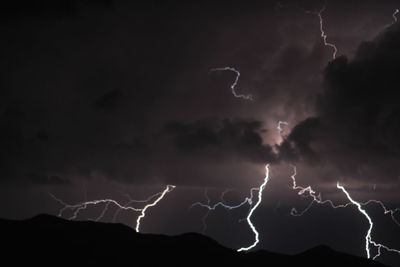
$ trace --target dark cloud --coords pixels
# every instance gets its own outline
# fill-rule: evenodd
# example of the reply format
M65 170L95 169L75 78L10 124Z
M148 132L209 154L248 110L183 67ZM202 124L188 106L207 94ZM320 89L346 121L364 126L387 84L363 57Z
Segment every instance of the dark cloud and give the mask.
M25 179L32 173L56 174L67 178L103 175L110 179L139 183L152 183L157 180L189 184L225 183L228 176L233 180L248 174L265 162L278 163L271 147L279 137L276 127L277 120L288 120L290 128L311 115L318 117L298 124L281 148L281 157L296 160L306 155L309 162L323 162L323 158L309 139L320 140L329 129L321 106L337 106L336 102L314 105L322 77L321 70L330 58L332 51L324 46L320 37L318 17L292 9L275 10L276 1L262 1L249 5L236 1L185 3L178 1L172 3L113 1L59 2L44 2L13 8L19 15L12 12L0 25L6 41L0 44L4 53L0 66L3 76L0 80L0 134L1 180L6 181ZM342 20L335 18L342 16L344 3L336 3L324 13L330 41L335 42L343 32ZM233 97L230 87L236 76L231 72L210 72L211 68L233 66L242 72L237 88L240 93L255 95L255 101L247 101ZM346 15L350 25L359 21L353 10ZM302 2L308 8L320 7L320 2ZM350 46L341 39L339 51L348 51ZM359 56L372 54L367 48L359 48ZM388 16L385 12L383 21L375 23L375 29L387 22ZM384 125L388 129L396 126L395 121ZM342 64L338 58L329 68ZM329 98L324 91L320 102ZM387 132L385 139L396 139ZM62 8L68 2L71 8ZM371 12L371 7L362 12Z
M188 124L177 122L169 122L165 127L165 133L172 136L174 144L178 150L184 153L202 153L211 151L225 154L225 158L234 156L249 161L257 163L274 162L276 159L271 147L263 144L261 133L266 131L262 129L262 122L258 121L234 120L225 119L221 122L217 120L204 120Z
M69 180L66 179L57 175L41 174L37 173L33 173L28 175L29 180L33 182L34 184L47 185L64 185L69 184Z
M97 99L94 104L94 108L98 110L103 110L110 111L114 110L117 106L118 102L122 96L122 93L118 90L113 90L107 93Z
M340 170L342 175L375 180L397 180L399 175L400 145L400 109L398 103L400 95L400 77L397 70L400 59L400 53L398 49L400 45L400 29L399 25L393 25L374 40L361 44L354 58L350 61L345 57L339 57L328 65L325 72L323 91L317 99L317 118L309 118L300 123L294 128L281 147L282 154L287 158L312 158L314 162L333 164Z

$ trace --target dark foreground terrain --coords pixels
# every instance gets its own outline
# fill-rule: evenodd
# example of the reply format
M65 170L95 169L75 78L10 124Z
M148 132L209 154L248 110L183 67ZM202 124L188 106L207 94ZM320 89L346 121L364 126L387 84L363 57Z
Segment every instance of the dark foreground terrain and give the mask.
M88 221L70 221L48 215L39 215L31 219L20 221L0 219L1 260L12 265L21 264L33 266L50 265L80 265L84 264L97 265L164 266L256 266L327 266L384 266L376 262L342 253L336 252L325 246L320 246L297 255L291 256L261 251L249 253L238 253L233 250L223 247L213 240L200 234L190 233L177 236L171 236L136 233L133 229L121 224L113 224Z

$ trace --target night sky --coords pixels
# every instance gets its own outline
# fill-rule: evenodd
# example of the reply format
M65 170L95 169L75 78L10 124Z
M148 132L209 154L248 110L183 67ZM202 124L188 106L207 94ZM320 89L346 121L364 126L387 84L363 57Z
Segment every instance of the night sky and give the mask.
M303 217L291 217L290 209L305 209L311 200L300 196L291 187L292 164L297 167L297 184L304 186L310 185L325 199L331 199L338 204L348 202L344 194L335 187L338 180L358 202L379 199L392 210L400 206L400 26L392 15L400 5L398 1L328 1L322 14L327 41L337 46L337 57L332 59L332 48L323 44L318 15L303 11L319 11L324 5L325 1L262 1L249 3L245 1L201 1L190 3L186 1L43 1L9 4L1 8L0 148L0 217L22 219L41 213L57 214L61 206L47 194L52 193L69 203L110 197L125 202L124 193L141 200L161 190L168 184L177 186L143 219L142 232L172 234L203 231L202 218L208 210L189 206L196 201L208 202L204 194L206 189L212 204L220 200L220 194L227 189L224 199L231 204L238 203L248 196L250 188L260 186L265 175L265 164L270 163L270 180L264 192L262 204L254 214L253 221L260 233L261 241L256 248L285 253L297 253L319 244L326 244L337 250L365 257L364 238L369 223L355 207L335 210L327 206L314 205ZM236 248L253 243L254 236L245 221L238 221L248 216L249 206L233 211L219 209L209 214L205 233L223 245ZM400 228L374 204L365 207L375 222L372 238L400 250ZM239 70L241 75L236 87L237 93L253 95L253 101L235 97L230 90L236 77L234 72L209 70L229 66ZM400 255L384 252L378 261L398 266ZM121 211L117 221L132 225L138 214ZM95 207L81 213L78 219L84 220L96 217L103 209ZM280 135L277 127L278 121L288 121ZM113 211L104 216L103 221L112 221Z

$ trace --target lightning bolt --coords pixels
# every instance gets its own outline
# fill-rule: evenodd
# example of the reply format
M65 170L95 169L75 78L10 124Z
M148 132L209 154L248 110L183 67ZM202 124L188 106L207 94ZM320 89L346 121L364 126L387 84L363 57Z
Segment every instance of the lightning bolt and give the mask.
M226 204L223 200L214 204L215 205L209 205L210 201L211 200L207 199L207 204L200 202L196 202L191 205L190 208L191 209L196 206L201 206L199 207L205 208L209 211L213 211L217 209L215 208L221 207L226 209L229 210L237 209L247 204L252 205L254 196L254 191L258 191L260 189L258 188L251 188L250 193L250 197L246 197L243 201L236 205L230 205ZM224 191L221 196L223 196L227 193Z
M313 190L311 186L304 187L298 186L296 180L297 170L296 166L292 165L293 169L293 174L291 175L292 183L292 190L299 190L298 195L306 197L310 197L312 200L310 203L303 211L299 212L293 207L291 211L291 215L296 216L301 216L309 210L314 203L320 204L322 205L327 204L334 209L339 208L345 208L352 204L351 202L344 204L335 205L332 201L328 199L323 201L321 194L316 195L316 191ZM395 214L400 211L399 207L395 209L390 209L385 206L383 202L375 199L371 199L367 201L360 203L362 206L366 206L372 203L374 203L378 205L382 208L384 215L389 214L393 222L400 227L400 222L396 219Z
M212 205L209 204L210 200L206 194L207 203L196 202L191 205L190 209L196 206L199 206L208 209L206 216L208 216L209 212L214 211L217 207L221 207L230 210L236 209L248 204L252 206L246 218L248 224L253 232L255 236L255 241L249 246L240 248L236 251L240 252L243 251L247 251L255 247L259 242L259 234L251 220L252 216L254 212L258 207L262 201L263 191L269 180L269 164L265 165L266 170L265 177L263 183L257 188L255 187L250 189L250 196L245 198L243 201L236 205L229 205L224 202L224 196L228 190L223 191L221 195L221 200L223 200ZM254 192L258 191L258 198L257 202L253 206ZM202 223L205 223L204 219Z
M254 212L260 204L262 200L262 195L263 191L269 180L269 164L265 165L266 171L264 181L261 185L258 191L258 200L254 206L252 208L249 213L247 217L247 221L255 236L255 241L251 245L247 247L243 247L237 250L239 252L243 251L247 251L255 247L259 242L259 234L252 222L251 220L251 216L252 216Z
M296 178L297 172L296 166L292 166L294 171L291 176L292 182L292 189L299 190L298 193L301 196L311 197L312 199L311 203L301 212L297 212L296 208L292 208L291 213L292 216L301 216L310 209L313 203L322 204L329 204L333 209L341 208L345 208L351 205L355 205L360 212L366 217L369 223L369 228L365 237L366 243L366 248L367 258L371 258L370 251L370 244L376 247L378 252L373 258L374 260L381 255L381 250L384 249L390 252L394 252L400 254L400 250L393 249L386 246L373 240L371 236L373 227L373 222L367 212L362 207L367 205L373 203L380 205L383 210L385 215L390 214L392 221L396 223L399 227L400 225L399 221L395 217L395 213L400 209L388 209L381 201L373 199L365 202L357 202L353 200L348 192L344 187L337 183L337 188L341 190L345 194L347 198L350 202L343 204L336 205L330 200L322 200L321 194L316 195L316 193L311 186L306 187L298 186L296 182Z
M373 222L371 218L366 211L362 208L362 204L352 199L352 198L345 188L339 184L339 181L337 184L337 188L343 191L343 192L351 203L356 206L359 211L366 217L369 223L369 227L367 233L365 237L365 243L366 241L365 247L367 255L367 258L371 258L370 245L377 247L378 251L378 252L373 258L374 260L381 255L381 249L384 249L388 251L393 252L400 254L400 250L393 249L386 246L377 242L373 241L371 236L373 227Z
M231 91L234 97L252 101L253 100L254 100L252 95L250 94L246 95L242 94L238 94L236 91L236 86L239 80L241 74L240 73L238 70L232 67L224 67L220 68L214 68L210 70L211 72L220 71L230 71L235 73L236 75L234 82L230 85Z
M166 194L172 191L176 187L173 185L167 185L165 189L161 192L155 194L151 196L145 200L131 200L125 204L121 204L117 201L113 199L103 199L87 201L82 202L75 204L68 204L51 193L48 194L63 206L59 211L58 216L61 218L66 210L71 210L73 213L73 215L67 219L72 220L76 219L80 211L84 210L90 206L95 206L101 204L106 204L102 211L100 215L95 219L97 221L101 219L107 211L108 207L112 204L118 208L118 210L125 210L137 212L141 212L136 221L135 230L139 233L140 224L141 220L145 217L147 209L156 205L163 199ZM146 203L155 198L157 198L154 201L146 205L142 208L137 208L130 205L136 203ZM114 219L116 216L114 213Z
M333 51L332 55L332 59L335 59L337 54L338 50L335 44L327 41L328 37L329 36L325 33L324 26L324 20L322 16L322 14L326 9L326 0L322 8L318 11L314 11L308 10L296 5L286 5L279 2L276 5L276 9L285 8L290 7L298 9L304 12L304 13L313 15L317 16L319 20L319 24L320 36L323 41L324 45L331 48Z
M175 187L174 185L167 185L163 192L161 193L159 197L155 199L155 201L151 203L146 205L141 211L141 213L139 217L137 218L136 223L136 229L135 227L136 232L139 232L140 225L140 221L145 217L145 213L148 208L156 206L158 202L159 202L163 199L166 194L172 191Z

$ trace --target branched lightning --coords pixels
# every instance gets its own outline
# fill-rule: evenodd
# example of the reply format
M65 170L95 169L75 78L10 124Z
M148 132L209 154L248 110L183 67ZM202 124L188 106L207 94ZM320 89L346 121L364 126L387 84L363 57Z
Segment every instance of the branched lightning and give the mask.
M124 206L129 206L133 204L134 203L147 203L149 202L153 199L157 197L162 194L162 192L158 192L150 196L146 199L142 200L136 200L132 198L129 194L125 193L121 194L124 196L127 198L128 198L128 202L125 203ZM123 209L116 209L116 210L113 216L113 222L115 222L118 215L121 211Z
M301 216L309 210L314 203L321 204L321 205L328 204L334 209L338 208L342 208L346 207L352 203L348 203L343 205L335 205L332 201L328 199L326 200L322 200L322 198L321 194L316 195L316 191L313 190L311 186L304 187L300 186L298 186L296 180L297 170L296 166L293 165L293 174L291 175L292 183L292 189L295 190L299 190L298 195L306 197L310 197L312 200L308 206L303 210L299 213L296 208L292 208L290 214L293 216Z
M145 217L145 213L147 209L156 205L160 201L164 198L164 196L176 187L172 185L167 185L165 189L161 192L155 194L151 196L145 200L134 200L129 197L129 201L125 204L121 204L117 201L113 199L103 199L87 201L82 202L75 204L68 204L63 201L55 196L51 193L48 194L63 206L59 211L58 216L62 217L65 211L68 210L72 211L73 215L67 219L72 220L76 219L80 211L84 210L90 206L95 206L101 204L105 204L105 205L101 213L95 220L96 221L102 219L111 204L115 205L117 207L117 211L114 215L113 219L115 219L117 213L121 210L125 210L137 212L141 213L136 221L135 230L139 233L140 221ZM137 208L132 206L133 203L147 203L153 199L156 198L154 201L146 205L142 208Z
M268 164L265 166L266 170L266 175L264 179L264 181L261 185L258 191L258 200L254 206L252 208L249 213L247 217L247 221L252 230L255 235L255 240L252 245L251 245L247 247L243 247L237 250L239 252L243 251L247 251L255 247L259 242L259 234L252 222L251 219L251 217L254 212L260 204L262 200L262 194L265 187L269 180L269 166Z
M249 225L255 236L255 240L253 244L247 247L243 247L237 250L240 252L243 251L247 251L255 247L259 242L259 234L251 220L251 218L254 212L260 204L262 200L263 191L265 187L269 180L269 166L268 164L265 166L266 170L266 174L263 183L257 188L255 187L250 189L250 196L245 198L243 201L236 205L229 205L225 203L224 198L225 193L226 194L227 190L223 191L221 195L221 201L214 204L215 205L210 205L210 201L206 193L207 204L199 202L194 203L189 207L192 208L198 206L205 208L209 211L207 213L203 219L203 227L205 224L205 218L208 216L209 212L214 211L217 207L221 207L230 210L236 209L248 204L252 207L251 208L246 218L246 220ZM258 199L257 201L253 206L254 192L258 190Z
M239 80L241 74L240 73L238 70L232 67L224 67L220 68L214 68L209 71L215 72L213 71L230 71L235 73L236 75L234 82L230 85L231 91L234 97L252 101L253 100L254 100L252 95L248 94L249 95L242 94L238 94L236 91L236 86Z
M366 217L369 223L369 227L367 233L365 237L365 241L366 241L365 247L367 255L367 259L371 257L370 246L371 244L376 247L377 247L378 253L372 258L375 259L381 255L381 249L384 249L388 251L393 252L400 254L400 250L393 249L381 244L374 241L371 236L372 235L373 223L372 219L370 217L366 211L362 208L362 204L352 199L352 198L345 188L339 184L339 181L337 184L337 188L343 191L350 202L357 207L360 212Z
M361 204L353 200L349 194L344 188L343 186L339 185L339 181L337 184L337 188L343 191L350 202L355 205L358 209L367 219L369 223L369 227L367 233L365 237L366 241L366 248L367 258L370 258L370 254L369 245L371 241L371 234L373 226L373 224L372 220L364 209L362 209Z
M321 205L326 204L330 204L328 205L335 209L338 208L345 208L354 203L349 202L344 204L335 205L332 201L328 199L323 201L321 194L316 195L316 191L313 190L311 186L303 187L297 185L296 180L297 171L296 166L292 166L293 168L293 174L291 175L292 183L292 190L299 190L298 195L305 197L310 197L312 200L308 206L304 210L300 212L297 211L296 208L292 208L291 215L296 216L301 216L309 210L314 203L321 204ZM392 220L396 225L400 226L400 222L395 217L396 212L400 212L399 208L394 209L390 209L385 206L383 202L375 199L371 199L367 201L360 203L362 206L366 206L372 203L378 204L382 208L384 215L390 214Z
M310 203L303 211L299 212L294 208L292 208L291 213L292 216L301 216L310 209L313 203L322 204L329 204L333 209L341 208L345 208L351 205L355 205L358 209L367 219L369 223L369 228L365 237L366 243L366 249L367 257L370 258L370 245L376 246L378 253L372 258L375 259L381 255L381 249L385 249L386 251L393 252L400 254L400 250L393 249L388 247L373 240L371 236L373 227L373 221L367 213L362 207L367 205L373 203L380 205L383 210L385 215L390 214L392 220L400 227L399 221L395 217L395 213L400 209L389 209L380 201L374 199L363 202L357 202L352 199L350 195L344 187L337 183L337 188L343 191L350 202L343 204L336 205L330 200L322 200L321 194L316 195L316 193L311 186L306 187L298 186L296 182L296 178L297 170L295 166L293 166L294 173L291 175L292 183L292 190L299 190L298 193L301 196L311 197L312 201Z

